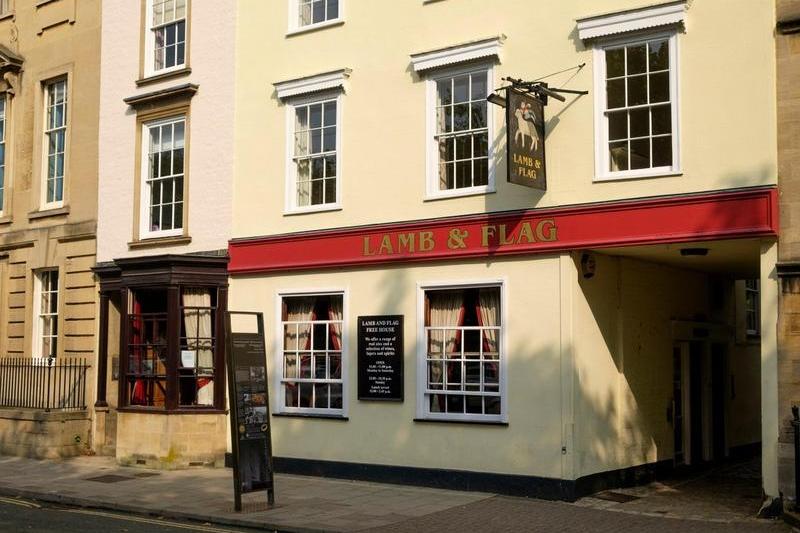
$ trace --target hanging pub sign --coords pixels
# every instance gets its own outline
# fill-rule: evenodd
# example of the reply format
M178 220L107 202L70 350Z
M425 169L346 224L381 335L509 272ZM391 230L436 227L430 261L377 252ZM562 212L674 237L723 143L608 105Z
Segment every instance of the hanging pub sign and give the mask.
M533 94L521 92L513 88L508 88L506 92L507 160L507 180L512 183L546 191L545 140L544 115L544 103Z
M263 317L262 313L226 312L226 353L233 460L235 510L241 512L241 493L267 490L269 506L274 504L273 460L269 412L269 396L267 376ZM231 316L252 318L256 324L255 331L233 331Z
M403 401L403 315L382 315L380 316L359 316L357 336L358 348L358 400Z

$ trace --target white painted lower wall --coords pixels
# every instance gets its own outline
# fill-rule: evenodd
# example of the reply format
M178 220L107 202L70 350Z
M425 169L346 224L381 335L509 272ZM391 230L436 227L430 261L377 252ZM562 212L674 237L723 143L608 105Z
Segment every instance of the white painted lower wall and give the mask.
M281 292L345 290L346 421L273 417L272 435L275 456L285 457L574 479L600 472L673 459L673 433L666 413L672 397L672 321L731 315L728 309L709 309L708 275L634 260L596 254L596 275L587 281L580 276L580 254L359 269L232 277L229 309L236 311L262 311L265 317L269 373L276 375L277 294ZM479 283L499 279L504 282L508 418L508 426L417 422L418 286L430 283ZM397 313L405 316L405 399L403 403L357 401L356 334L357 316ZM758 348L734 346L732 338L729 353L731 371L737 373L737 396L728 407L736 410L736 422L727 424L729 447L759 441ZM276 390L269 397L275 413Z

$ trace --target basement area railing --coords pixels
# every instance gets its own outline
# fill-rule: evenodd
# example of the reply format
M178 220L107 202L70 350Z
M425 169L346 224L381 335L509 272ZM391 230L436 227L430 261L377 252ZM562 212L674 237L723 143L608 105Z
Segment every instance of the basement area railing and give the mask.
M70 357L72 358L0 358L0 408L11 408L34 409L49 411L77 411L86 409L86 384L88 364L84 358Z

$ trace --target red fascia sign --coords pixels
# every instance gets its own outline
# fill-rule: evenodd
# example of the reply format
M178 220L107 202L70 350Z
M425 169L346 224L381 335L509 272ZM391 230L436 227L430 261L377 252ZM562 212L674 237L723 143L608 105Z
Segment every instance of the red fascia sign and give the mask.
M665 197L443 218L232 240L229 245L229 273L236 274L367 265L398 262L443 260L557 252L568 250L770 236L778 235L777 191L774 187Z

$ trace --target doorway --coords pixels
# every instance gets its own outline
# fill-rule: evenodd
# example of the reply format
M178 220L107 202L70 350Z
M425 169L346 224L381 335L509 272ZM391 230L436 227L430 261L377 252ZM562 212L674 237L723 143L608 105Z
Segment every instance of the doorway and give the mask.
M673 392L671 421L673 426L674 458L675 465L695 465L722 460L727 456L726 424L727 344L720 342L713 342L706 340L676 341L673 346Z

